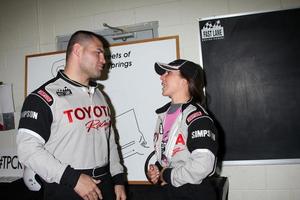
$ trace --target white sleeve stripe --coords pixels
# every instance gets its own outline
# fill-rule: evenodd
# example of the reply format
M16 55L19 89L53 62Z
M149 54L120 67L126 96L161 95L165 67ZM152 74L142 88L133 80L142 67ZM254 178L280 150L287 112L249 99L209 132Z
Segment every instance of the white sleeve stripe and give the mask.
M21 128L17 131L20 133L26 133L31 135L37 138L42 141L43 144L45 144L45 140L37 133L31 130L23 128Z
M196 149L192 152L199 153L206 153L210 155L210 157L211 155L213 159L214 157L214 166L212 172L207 176L210 176L214 174L216 169L217 160L215 155L208 149Z
M214 157L214 154L208 149L196 149L192 152L198 153L196 152L203 153L209 153L213 155Z

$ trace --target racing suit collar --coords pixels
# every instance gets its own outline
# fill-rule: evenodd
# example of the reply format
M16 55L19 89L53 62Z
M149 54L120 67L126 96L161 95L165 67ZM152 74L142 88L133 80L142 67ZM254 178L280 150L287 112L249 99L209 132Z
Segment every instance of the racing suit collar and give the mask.
M168 103L161 107L156 110L157 115L158 114L163 113L167 111L171 105L171 102ZM186 109L187 108L189 104L193 102L193 98L189 99L186 103L183 103L181 108L182 110L182 111Z
M69 78L64 72L64 70L59 70L58 75L57 73L57 77L62 79L71 84L78 87L84 87L88 88L90 86L93 87L97 87L97 82L93 81L91 81L89 82L89 86L87 86L84 85L80 83Z

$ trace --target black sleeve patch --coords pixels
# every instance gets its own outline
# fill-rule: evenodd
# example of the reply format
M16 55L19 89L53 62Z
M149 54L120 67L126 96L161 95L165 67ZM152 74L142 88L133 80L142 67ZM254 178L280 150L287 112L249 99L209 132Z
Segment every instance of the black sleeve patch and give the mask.
M196 149L207 149L209 150L216 155L218 150L218 135L217 130L213 122L210 118L206 116L201 116L203 117L199 117L192 122L188 127L188 133L187 146L190 152L191 152Z
M48 140L50 136L51 124L53 119L51 110L49 106L39 97L31 94L25 99L21 112L19 127L19 128L23 128L31 130L37 133L46 141Z

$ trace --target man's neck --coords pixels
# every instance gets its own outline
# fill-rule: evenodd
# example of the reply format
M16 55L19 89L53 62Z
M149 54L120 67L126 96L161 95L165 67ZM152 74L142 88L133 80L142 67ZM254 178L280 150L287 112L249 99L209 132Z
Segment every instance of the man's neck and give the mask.
M83 85L88 86L89 84L89 79L85 77L82 73L78 72L75 70L71 69L71 67L67 66L66 65L64 72L70 79L79 83Z

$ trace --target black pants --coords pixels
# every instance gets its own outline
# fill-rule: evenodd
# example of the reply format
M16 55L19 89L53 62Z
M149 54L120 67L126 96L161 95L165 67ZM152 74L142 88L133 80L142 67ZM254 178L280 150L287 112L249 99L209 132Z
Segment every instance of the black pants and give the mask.
M186 184L182 186L178 187L175 187L170 184L169 184L162 186L162 193L164 197L165 200L217 200L217 191L213 184L209 181L204 180L201 184Z
M44 200L82 200L82 198L76 193L74 189L66 186L54 183L44 183ZM101 191L104 200L114 200L116 199L115 195L113 182L110 174L107 174L107 175L100 177L101 182L97 185Z

